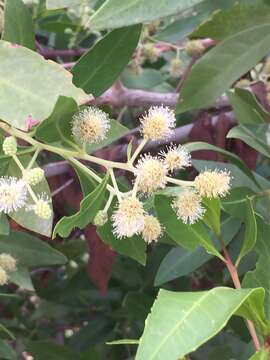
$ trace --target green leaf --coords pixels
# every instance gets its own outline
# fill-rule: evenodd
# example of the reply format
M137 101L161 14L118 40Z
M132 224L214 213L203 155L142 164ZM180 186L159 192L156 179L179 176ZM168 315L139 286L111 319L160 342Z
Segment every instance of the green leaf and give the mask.
M201 0L183 0L180 2L177 0L160 0L157 7L156 0L127 0L123 2L122 0L107 0L94 14L90 19L91 28L96 29L118 28L121 27L144 22L150 22L157 19L182 12L203 1Z
M74 98L78 104L90 98L82 90L75 87L72 83L72 75L61 66L52 61L48 61L38 54L24 47L16 47L10 43L4 41L0 41L0 60L1 64L0 73L0 81L1 89L0 98L0 118L13 126L26 131L28 127L27 119L31 116L40 122L49 117L60 95ZM10 103L11 97L17 100Z
M245 226L245 234L244 239L241 250L236 262L236 265L238 265L243 257L249 253L252 250L256 243L257 237L257 223L251 199L247 199L246 202Z
M130 238L119 239L114 236L113 231L112 224L110 220L103 226L97 228L97 232L103 242L110 246L114 250L120 254L127 256L135 260L144 266L146 263L146 244L144 240L139 236L134 236Z
M16 360L17 358L16 354L12 348L7 344L7 342L1 339L0 340L0 355L1 359L10 360Z
M58 9L61 8L66 8L72 6L80 5L81 4L81 0L46 0L46 5L47 9L52 10Z
M166 359L169 353L171 360L175 360L184 356L192 352L219 332L225 326L233 314L244 316L245 314L244 304L250 299L263 298L263 289L235 289L220 287L207 291L193 292L173 292L165 290L160 290L151 312L146 321L145 329L141 338L136 358L136 360L145 360Z
M34 27L31 15L27 7L22 0L6 0L4 10L4 26L2 34L2 39L10 42L16 44L26 47L30 49L35 50L35 40Z
M30 291L35 291L31 278L29 270L26 267L18 265L16 271L9 273L9 281L17 285L22 289L24 289Z
M264 124L262 125L242 125L236 126L231 129L227 135L227 138L235 138L240 139L259 152L264 155L270 158L270 150L269 146L267 142L267 137L266 137L269 132L269 130L268 125Z
M70 360L79 359L79 354L73 350L67 347L52 342L46 341L31 341L27 346L27 351L33 355L36 360Z
M200 246L193 250L187 250L181 247L172 248L162 261L157 272L155 279L155 286L159 286L162 284L177 278L190 274L212 258L213 256L207 253L204 248ZM239 230L240 226L240 222L237 220L231 217L222 222L222 232L224 240L226 245L232 240L235 235ZM218 249L220 249L220 243L215 238L214 240Z
M232 106L238 122L241 124L260 124L265 122L263 121L267 121L270 119L270 115L261 105L257 100L254 94L247 90L239 88L240 89L236 88L232 91L227 91L227 95Z
M242 286L247 287L253 287L260 286L265 289L265 310L268 320L270 320L270 280L269 276L270 270L270 249L269 245L270 231L270 225L265 223L261 218L257 217L258 227L258 233L256 245L254 249L259 256L256 266L256 269L247 273L244 278Z
M194 109L205 107L212 105L218 96L222 95L225 91L229 89L234 82L254 66L269 52L270 30L270 24L268 25L260 25L251 29L236 34L228 38L206 53L194 66L185 83L181 92L181 97L177 105L177 113L182 113Z
M173 240L178 244L188 249L194 249L196 246L201 245L205 248L207 252L216 256L222 259L222 255L217 251L206 229L202 223L198 222L192 225L188 225L184 224L181 220L177 219L176 215L171 205L173 199L161 195L155 196L155 206L159 220L165 226L165 230L172 240Z
M131 345L135 345L139 344L139 340L135 339L123 339L119 340L116 340L108 342L105 343L108 345L126 345L124 344Z
M216 199L214 198L210 199L206 198L202 201L206 209L206 212L204 216L203 220L213 231L216 235L220 235L220 202L218 198Z
M64 238L69 236L73 229L77 227L81 229L85 228L88 224L92 222L95 216L102 206L103 205L109 176L107 174L102 181L96 188L94 191L89 194L81 201L80 208L78 212L71 216L66 216L60 219L56 225L53 232L53 238L55 238L57 234Z
M236 34L255 27L259 25L268 24L270 23L269 7L264 1L258 1L254 4L237 4L230 9L213 13L213 17L209 20L201 24L191 35L191 37L196 38L200 37L203 38L211 38L220 41L224 40Z
M27 208L22 208L8 215L17 223L25 228L35 232L42 235L49 237L51 236L52 229L53 215L53 210L52 215L49 219L42 219L36 215L33 211L28 211L27 206L33 205L34 203L31 197L29 195L26 207ZM46 194L48 197L48 199L51 199L50 190L46 178L44 178L40 183L33 187L34 192L37 194ZM14 161L10 161L8 171L8 175L14 176L21 179L21 171L17 165ZM28 155L18 156L24 167L26 167L32 158ZM51 211L53 206L50 203ZM33 164L35 168L38 164Z
M269 360L269 354L270 356L269 349L263 349L259 351L254 354L249 360Z
M71 128L71 121L73 116L79 111L77 103L71 98L63 97L61 95L58 99L52 112L49 117L37 126L35 133L35 138L42 141L46 143L60 143L63 145L67 145L76 146L75 142L74 144Z
M49 246L45 241L42 241L35 237L25 232L11 231L10 236L0 236L0 252L8 253L14 256L17 260L18 266L33 267L37 266L65 264L67 260L65 256L58 251Z
M10 226L9 228L9 223L7 217L4 213L0 213L0 235L7 235L9 234Z
M141 32L141 25L136 25L126 28L117 29L111 32L93 46L87 53L82 56L72 69L73 77L73 83L77 86L81 88L87 93L91 93L95 96L99 96L113 84L118 78L129 61L138 43Z

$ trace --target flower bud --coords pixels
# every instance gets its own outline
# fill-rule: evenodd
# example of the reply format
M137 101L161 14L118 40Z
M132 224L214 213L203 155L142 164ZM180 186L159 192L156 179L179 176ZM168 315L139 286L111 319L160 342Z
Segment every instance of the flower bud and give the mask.
M2 147L3 149L4 154L10 156L16 155L17 151L17 142L15 138L16 137L10 136L4 139Z
M47 198L44 197L46 196L41 196L33 207L34 212L36 215L42 219L46 219L46 220L50 218L52 214L52 212Z
M99 210L94 219L93 224L98 227L101 226L105 225L108 220L108 216L107 212L106 212L102 210Z
M6 284L7 284L8 280L8 276L6 271L1 267L0 268L0 286L2 286Z
M12 272L16 270L16 259L12 256L8 254L4 253L0 254L0 267L9 272Z
M142 232L142 236L146 243L148 243L148 244L154 241L157 242L158 240L162 234L163 230L161 225L158 219L155 217L151 215L146 215L144 218L144 228Z
M158 60L159 56L160 53L158 48L153 44L152 43L148 43L143 46L143 54L147 60L148 60L152 63L156 62Z
M182 72L183 68L183 64L181 60L177 57L173 59L172 59L170 63L170 74L172 77L176 77L176 78L180 76Z
M32 168L34 169L26 170L23 176L23 180L30 185L34 186L41 182L44 178L44 170L40 168Z
M185 49L187 54L191 57L197 56L201 55L204 51L205 49L201 41L199 40L191 40L186 43Z

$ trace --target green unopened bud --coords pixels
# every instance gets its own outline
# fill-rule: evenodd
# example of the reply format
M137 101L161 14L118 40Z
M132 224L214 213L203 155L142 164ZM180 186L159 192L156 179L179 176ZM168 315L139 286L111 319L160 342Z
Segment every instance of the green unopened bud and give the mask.
M107 212L106 212L102 210L100 210L95 217L93 222L95 226L101 226L105 225L108 220L108 216Z
M44 170L40 168L33 168L35 169L26 170L23 176L23 180L30 185L34 186L41 182L44 178Z
M178 58L173 58L170 64L170 75L173 77L179 77L181 74L183 69L183 65L182 61Z
M10 137L6 137L4 141L2 146L4 154L10 156L16 155L17 151L17 143L16 139L12 136L8 136Z
M191 40L186 43L185 49L187 54L192 57L194 56L198 56L202 54L203 53L205 49L201 41L199 40Z

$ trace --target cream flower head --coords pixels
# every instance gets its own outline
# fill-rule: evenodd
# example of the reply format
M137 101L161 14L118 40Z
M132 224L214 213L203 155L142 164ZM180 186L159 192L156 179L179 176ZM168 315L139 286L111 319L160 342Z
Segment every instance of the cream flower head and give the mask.
M16 211L21 208L25 206L26 202L27 194L27 189L24 181L18 179L14 177L0 177L0 212L3 212L7 214Z
M37 202L33 205L31 207L35 214L42 219L48 220L52 215L52 211L50 205L50 200L48 196L44 193L40 195L39 196Z
M90 107L83 110L78 114L73 117L72 132L74 137L78 143L83 144L89 144L96 143L105 139L107 132L110 127L110 124L108 116L106 113L99 109L94 107Z
M144 218L144 228L142 232L142 236L146 243L150 243L153 241L157 242L161 235L162 235L163 231L162 227L158 219L152 215L146 215Z
M120 202L117 210L113 213L112 217L113 225L113 232L118 238L127 237L132 237L133 235L138 234L143 230L144 226L144 216L145 212L143 208L143 204L135 197L127 197Z
M158 158L152 156L148 154L140 158L136 166L135 171L136 180L138 185L138 190L143 193L150 194L159 189L165 187L166 183L166 177L168 170L165 164Z
M0 255L0 267L1 267L5 270L9 272L12 272L16 270L16 264L17 262L15 258L9 254L3 253L1 254Z
M8 275L6 271L0 266L0 286L2 286L6 284L7 284L8 280Z
M229 192L231 185L230 186L231 181L231 177L229 172L224 170L214 169L216 170L207 170L201 173L196 177L194 181L195 187L201 197L206 197L210 198L223 197Z
M176 120L175 115L173 111L167 107L159 106L155 106L150 108L146 114L140 119L141 123L141 131L145 139L154 140L161 140L166 139L172 134L176 124Z
M160 154L162 158L163 156L164 162L170 172L172 172L175 170L182 169L191 165L191 157L190 153L186 150L184 146L180 146L172 145L166 149L168 150L166 151L161 151Z
M184 191L179 194L177 198L173 201L172 206L175 211L178 218L179 219L183 221L183 223L188 224L193 224L198 220L204 216L205 210L202 206L201 203L201 197L195 191L186 189Z

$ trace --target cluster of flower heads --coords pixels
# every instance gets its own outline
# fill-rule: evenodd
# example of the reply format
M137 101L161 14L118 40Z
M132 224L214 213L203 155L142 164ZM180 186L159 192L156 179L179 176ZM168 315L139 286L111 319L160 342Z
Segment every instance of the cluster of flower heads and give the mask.
M146 154L140 157L133 169L135 178L134 182L135 194L123 196L119 201L118 207L112 215L113 231L118 238L129 237L140 233L147 243L157 240L162 234L162 226L157 218L145 212L140 196L148 196L161 189L173 178L169 177L176 171L191 166L191 155L184 146L170 145L156 156ZM172 206L178 218L186 224L192 224L202 218L205 212L202 202L203 198L209 198L224 197L230 190L230 175L227 171L213 170L206 170L197 176L193 182L182 182L184 188L173 201ZM110 126L108 116L100 110L90 107L73 118L72 131L75 138L80 144L91 144L104 139ZM167 107L161 106L153 106L141 118L141 131L144 141L150 140L159 142L167 139L173 134L176 123L175 113ZM107 212L100 211L95 220L96 225L103 225L107 220Z
M17 263L16 259L12 256L9 254L4 253L0 254L0 286L2 286L8 283L10 273L16 271L16 267Z
M44 178L44 171L40 168L24 169L22 165L22 177L20 178L9 176L0 177L0 213L10 214L24 208L29 211L34 211L35 214L42 219L48 219L52 216L52 212L48 196L44 193L38 194L37 197L31 187L40 183ZM20 163L17 157L17 143L14 137L10 136L5 138L2 146L4 154L13 157L16 161ZM32 196L33 204L29 203L29 195Z

